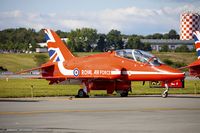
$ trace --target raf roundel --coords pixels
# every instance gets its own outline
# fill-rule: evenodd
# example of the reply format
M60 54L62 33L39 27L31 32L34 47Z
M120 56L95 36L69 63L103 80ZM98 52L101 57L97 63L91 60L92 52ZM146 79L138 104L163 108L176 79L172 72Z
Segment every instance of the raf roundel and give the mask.
M78 76L80 72L76 67L73 71L74 76Z

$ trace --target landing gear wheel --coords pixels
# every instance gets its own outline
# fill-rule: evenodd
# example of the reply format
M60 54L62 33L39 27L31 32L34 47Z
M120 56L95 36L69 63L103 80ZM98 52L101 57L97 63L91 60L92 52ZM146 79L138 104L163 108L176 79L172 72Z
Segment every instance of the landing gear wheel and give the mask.
M120 93L120 96L123 97L127 97L128 95L128 91L122 91L124 92Z
M164 98L168 97L168 93L169 89L167 82L165 82L165 86L166 90L160 95Z
M164 98L168 97L168 92L163 92L162 95L163 99Z
M85 90L81 89L78 91L78 93L77 97L79 98L83 98L90 97L83 91Z

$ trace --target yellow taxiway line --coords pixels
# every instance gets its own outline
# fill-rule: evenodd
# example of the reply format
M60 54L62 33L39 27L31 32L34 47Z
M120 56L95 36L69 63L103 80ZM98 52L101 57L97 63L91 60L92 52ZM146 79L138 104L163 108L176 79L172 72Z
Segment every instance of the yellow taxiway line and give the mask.
M0 112L0 115L32 115L37 114L54 113L91 113L106 112L104 113L109 112L137 112L135 111L140 112L144 112L161 111L193 111L198 110L199 112L200 108L144 108L142 109L123 109L125 110L121 109L117 110L118 109L112 110L46 110L30 111L16 112L18 111L14 112Z

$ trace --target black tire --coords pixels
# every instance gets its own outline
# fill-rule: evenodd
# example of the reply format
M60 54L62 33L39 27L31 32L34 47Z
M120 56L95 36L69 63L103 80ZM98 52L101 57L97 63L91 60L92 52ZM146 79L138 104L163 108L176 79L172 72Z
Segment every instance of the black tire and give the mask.
M83 98L90 97L83 91L85 90L81 89L78 91L78 93L77 97L79 98Z
M86 93L82 90L84 89L80 89L78 92L78 97L82 98L86 96Z
M119 96L123 97L127 97L128 95L128 91L125 91L119 94L121 95Z

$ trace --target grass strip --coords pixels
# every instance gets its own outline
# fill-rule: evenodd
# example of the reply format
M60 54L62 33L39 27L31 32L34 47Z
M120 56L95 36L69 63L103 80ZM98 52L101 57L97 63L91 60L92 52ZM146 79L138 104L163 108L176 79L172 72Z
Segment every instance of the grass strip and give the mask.
M75 96L80 88L82 86L78 85L48 85L48 81L41 79L9 79L7 82L6 79L0 79L0 97L3 98L7 98L28 97L37 97L58 96ZM147 81L145 85L142 85L142 82L132 82L132 89L133 91L128 94L133 95L150 95L161 94L163 90L162 88L149 88L149 84ZM171 88L169 92L171 94L200 94L200 80L186 80L185 83L185 88L181 89L175 88ZM106 91L91 91L90 95L95 96L107 96ZM116 95L116 93L113 94Z

